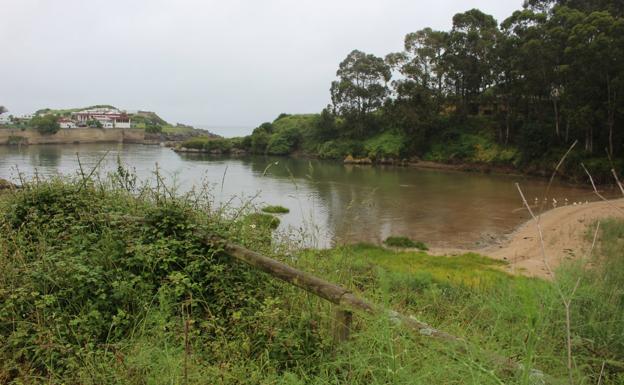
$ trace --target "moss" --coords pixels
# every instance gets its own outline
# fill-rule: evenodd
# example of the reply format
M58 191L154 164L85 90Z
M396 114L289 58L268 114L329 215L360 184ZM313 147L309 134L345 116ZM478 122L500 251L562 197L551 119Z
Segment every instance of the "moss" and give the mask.
M283 214L288 213L291 211L287 208L279 205L268 205L270 206L263 207L262 210L263 212L273 214Z
M409 238L400 236L389 236L384 242L387 246L403 248L416 248L420 250L428 250L428 248L423 242L419 241L414 241Z

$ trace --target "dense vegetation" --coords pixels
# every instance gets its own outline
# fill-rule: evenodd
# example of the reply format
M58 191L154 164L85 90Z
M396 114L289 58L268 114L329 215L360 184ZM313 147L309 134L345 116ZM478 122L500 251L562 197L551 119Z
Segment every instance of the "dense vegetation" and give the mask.
M336 80L330 86L331 104L318 115L292 116L282 115L273 122L260 125L242 144L246 150L261 154L288 154L302 152L325 158L368 157L372 159L417 157L440 162L466 162L510 166L530 172L549 170L571 144L579 140L572 157L594 164L593 174L599 178L607 176L614 162L618 169L624 167L624 108L624 8L621 1L585 0L531 0L499 24L493 17L475 9L454 15L451 30L441 31L425 28L406 35L402 52L390 53L384 59L354 49L340 64ZM578 161L572 169L562 170L565 175L572 177L579 174Z
M555 283L511 276L501 271L505 264L473 254L456 257L432 257L422 252L399 252L365 244L325 250L296 251L292 245L271 243L271 216L220 207L194 193L174 199L170 190L160 185L158 191L137 186L135 179L122 168L112 179L36 182L0 196L0 383L110 384L114 383L257 384L422 384L426 383L517 384L540 384L537 369L555 378L567 379L565 315L554 284L567 291L580 277L580 285L572 303L573 377L575 383L621 384L624 379L624 319L622 285L624 277L624 223L614 221L603 223L598 250L589 270L570 265L558 272ZM356 315L351 341L336 345L332 336L331 307L325 302L249 268L225 255L218 240L208 244L200 241L205 233L224 237L341 284L374 301L416 317L469 341L465 348L458 349L412 333L387 319ZM514 373L499 362L492 362L486 350L520 361L524 370Z
M40 115L36 116L32 119L30 123L33 128L43 135L52 135L60 130L60 126L58 122L58 118L54 115L50 114Z

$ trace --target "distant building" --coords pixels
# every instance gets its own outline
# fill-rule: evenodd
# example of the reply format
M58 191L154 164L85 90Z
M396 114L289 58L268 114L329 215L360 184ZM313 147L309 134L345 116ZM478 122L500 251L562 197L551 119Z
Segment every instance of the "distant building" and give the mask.
M5 114L0 115L0 125L4 125L9 124L12 122L10 115L5 113Z
M126 113L114 108L93 108L72 113L72 117L78 126L83 126L88 124L88 122L95 120L101 124L103 128L131 128L131 123L129 115Z
M75 128L78 126L77 125L73 120L63 117L62 117L58 119L58 121L60 128Z

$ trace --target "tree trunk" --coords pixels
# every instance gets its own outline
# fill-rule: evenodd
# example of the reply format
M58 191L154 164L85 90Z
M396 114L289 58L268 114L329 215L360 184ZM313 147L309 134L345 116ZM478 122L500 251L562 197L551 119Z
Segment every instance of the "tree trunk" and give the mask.
M557 100L553 98L553 103L555 118L555 131L557 138L560 138L560 130L558 105Z

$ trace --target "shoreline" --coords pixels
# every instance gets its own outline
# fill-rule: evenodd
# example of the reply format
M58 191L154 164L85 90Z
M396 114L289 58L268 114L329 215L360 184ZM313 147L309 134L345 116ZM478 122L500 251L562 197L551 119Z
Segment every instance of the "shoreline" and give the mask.
M538 216L544 239L544 246L547 262L554 272L564 260L574 260L587 257L591 248L592 238L589 234L594 232L593 224L597 221L612 218L624 218L624 197L605 201L598 201L580 205L572 205L562 206L545 211ZM428 253L435 255L459 255L472 252L496 259L508 262L504 269L511 274L516 274L547 279L553 279L544 262L537 227L532 218L515 228L511 233L501 236L488 245L482 247L469 249L459 248L431 248Z

